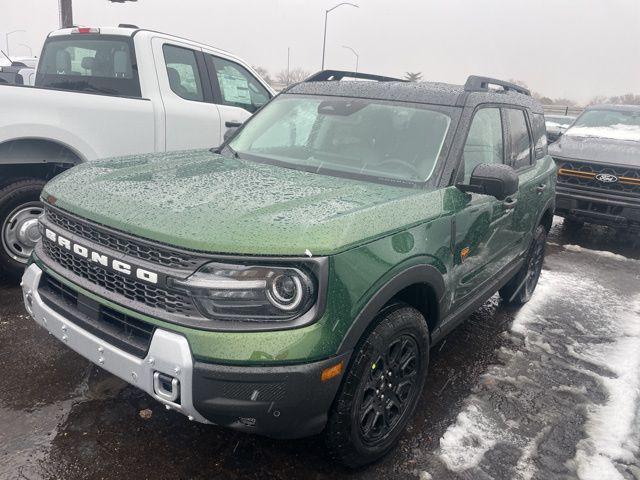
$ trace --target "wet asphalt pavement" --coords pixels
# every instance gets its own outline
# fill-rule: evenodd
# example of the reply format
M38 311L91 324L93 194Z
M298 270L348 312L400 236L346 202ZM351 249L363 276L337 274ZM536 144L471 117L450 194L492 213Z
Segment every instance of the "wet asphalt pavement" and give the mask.
M552 227L542 280L532 301L520 310L502 306L496 296L433 350L427 386L415 417L396 450L376 465L359 472L344 471L327 460L321 438L292 441L276 441L189 422L185 417L165 409L151 398L91 364L53 339L30 319L23 308L19 288L0 280L0 479L138 479L235 479L244 478L377 479L398 478L435 479L611 479L640 480L640 247L637 236L622 236L606 228L588 227L573 233L564 229L560 220ZM152 416L143 419L139 412L150 409Z

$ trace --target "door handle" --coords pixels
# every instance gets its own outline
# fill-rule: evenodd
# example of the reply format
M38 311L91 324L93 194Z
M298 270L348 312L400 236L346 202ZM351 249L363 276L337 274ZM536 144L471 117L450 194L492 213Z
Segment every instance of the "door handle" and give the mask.
M242 126L242 122L236 121L227 121L226 120L225 125L227 128L237 128L241 126Z
M546 190L547 186L546 184L541 184L536 187L536 191L539 193L543 193Z
M506 210L510 210L515 208L518 202L517 198L508 198L503 201L503 205Z

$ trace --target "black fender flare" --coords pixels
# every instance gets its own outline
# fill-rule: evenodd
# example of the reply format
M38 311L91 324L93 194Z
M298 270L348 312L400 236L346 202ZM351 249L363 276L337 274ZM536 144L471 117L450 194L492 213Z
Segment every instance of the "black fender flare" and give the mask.
M417 284L427 284L435 293L437 301L437 312L443 312L442 301L446 290L445 281L442 273L435 266L428 264L421 264L408 267L395 275L378 289L355 318L344 337L337 352L339 354L353 350L383 307L399 292L405 288Z
M554 194L545 204L538 216L536 224L534 226L534 230L541 223L543 218L547 211L550 211L552 216L552 221L555 210L556 199Z

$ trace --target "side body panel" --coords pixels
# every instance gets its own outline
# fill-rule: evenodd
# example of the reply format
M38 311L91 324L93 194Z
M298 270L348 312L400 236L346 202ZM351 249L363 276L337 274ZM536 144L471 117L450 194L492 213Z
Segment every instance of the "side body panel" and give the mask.
M151 101L144 99L135 99L76 92L55 91L30 87L1 86L0 91L0 144L16 139L39 139L50 140L68 148L86 161L109 157L152 152L155 150L154 107ZM3 159L3 163L10 163L11 159ZM123 116L127 121L123 122Z

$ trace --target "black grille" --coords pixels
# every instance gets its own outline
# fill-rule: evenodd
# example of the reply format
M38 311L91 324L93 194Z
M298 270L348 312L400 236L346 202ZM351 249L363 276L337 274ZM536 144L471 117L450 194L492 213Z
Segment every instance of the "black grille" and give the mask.
M640 169L636 168L620 166L608 166L599 164L570 160L556 159L559 168L558 181L564 184L611 192L616 192L625 196L640 196ZM594 177L599 174L615 175L619 180L613 183L607 183L599 181Z
M44 302L55 311L68 318L82 328L119 348L140 358L144 358L148 350L154 330L154 326L131 316L122 313L101 304L81 294L49 275L43 274L40 282L39 293Z
M176 313L188 316L197 312L193 303L188 296L128 278L114 271L108 270L101 267L73 254L55 243L44 237L42 245L45 252L53 261L82 278L109 291L120 295L131 301L139 302L149 307L168 313Z
M96 244L104 246L133 257L145 260L158 265L174 268L194 270L204 262L203 258L132 240L115 234L96 225L75 218L71 215L64 213L50 207L45 207L46 217L49 221L68 231Z

